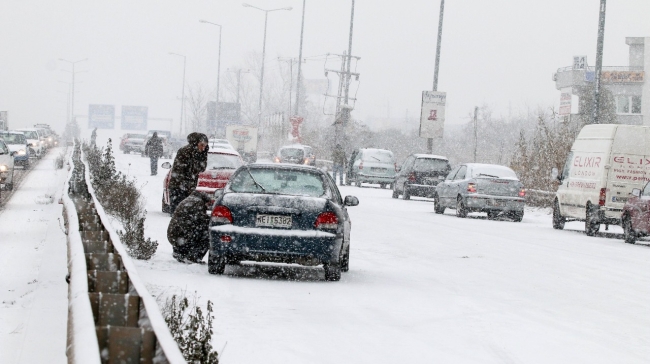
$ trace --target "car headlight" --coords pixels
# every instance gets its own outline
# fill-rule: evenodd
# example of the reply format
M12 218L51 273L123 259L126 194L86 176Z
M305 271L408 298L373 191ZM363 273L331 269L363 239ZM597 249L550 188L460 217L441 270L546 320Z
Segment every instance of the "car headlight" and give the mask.
M52 139L51 137L50 137L48 137L48 141L50 141L51 143Z
M44 144L44 141L40 141L40 144Z
M8 171L8 166L4 165L0 165L0 172L4 172Z
M24 149L20 149L17 154L20 155L25 155L26 151Z

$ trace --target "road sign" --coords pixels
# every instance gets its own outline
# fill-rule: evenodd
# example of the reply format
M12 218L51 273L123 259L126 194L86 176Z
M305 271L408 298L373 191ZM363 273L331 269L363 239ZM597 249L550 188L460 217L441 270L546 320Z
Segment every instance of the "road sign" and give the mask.
M148 112L148 107L144 106L122 106L121 109L122 114L121 123L121 130L147 130Z
M88 122L88 126L91 130L93 128L104 129L114 129L115 115L115 105L89 105Z
M430 91L422 91L422 101L420 125L419 136L423 138L443 138L445 114L446 96L446 92Z

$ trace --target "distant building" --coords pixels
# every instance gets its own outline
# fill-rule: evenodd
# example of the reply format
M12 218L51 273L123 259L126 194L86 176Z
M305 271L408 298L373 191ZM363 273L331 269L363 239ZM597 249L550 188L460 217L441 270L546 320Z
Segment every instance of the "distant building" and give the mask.
M629 47L629 66L603 66L601 76L601 86L611 91L615 98L618 120L620 124L643 125L650 125L650 82L646 81L645 73L646 69L650 70L650 37L626 37L626 43ZM577 96L581 87L585 87L594 82L595 76L595 68L587 65L586 56L576 56L572 66L559 68L553 76L557 89L561 91L560 115L565 116L577 113Z

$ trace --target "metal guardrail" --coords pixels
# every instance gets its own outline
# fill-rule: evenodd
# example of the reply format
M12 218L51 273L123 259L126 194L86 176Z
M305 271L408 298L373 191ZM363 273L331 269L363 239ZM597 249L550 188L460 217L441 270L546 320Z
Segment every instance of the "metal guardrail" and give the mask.
M166 363L175 364L186 363L166 324L157 304L140 279L134 265L114 230L110 226L106 214L94 195L94 191L90 182L88 165L83 160L81 150L77 142L69 159L70 172L62 199L64 207L63 214L68 237L69 299L67 345L66 352L69 363L97 364L104 363Z

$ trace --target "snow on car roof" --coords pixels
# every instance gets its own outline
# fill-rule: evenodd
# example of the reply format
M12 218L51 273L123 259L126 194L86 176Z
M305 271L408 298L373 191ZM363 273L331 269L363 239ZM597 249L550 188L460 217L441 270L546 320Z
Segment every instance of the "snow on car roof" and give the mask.
M412 154L417 158L428 158L437 159L448 160L448 158L444 156L429 154Z
M232 149L224 148L212 149L212 148L207 152L210 154L224 154L237 156L241 155L238 152Z

